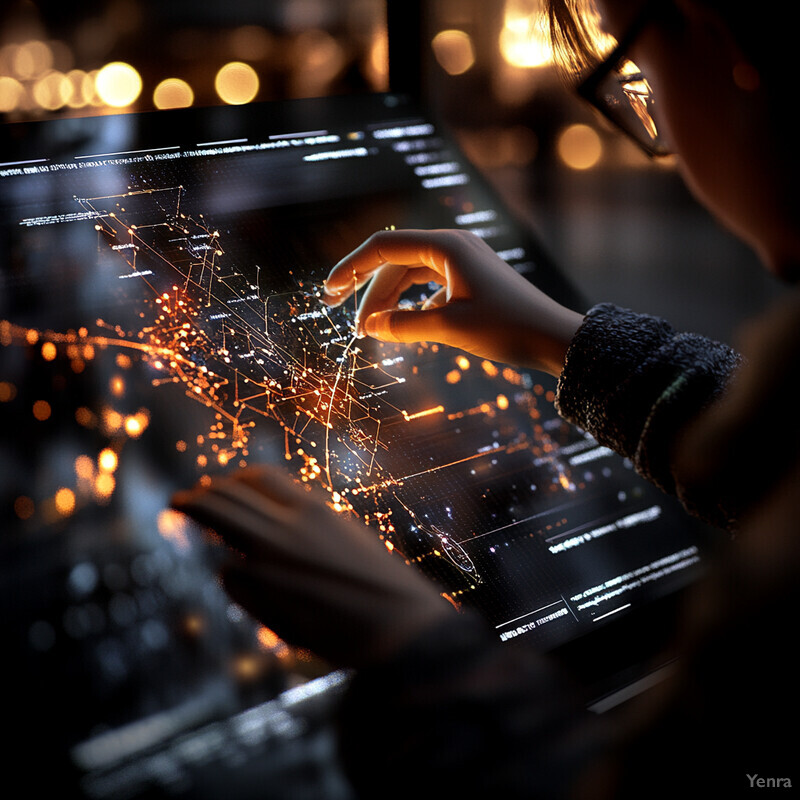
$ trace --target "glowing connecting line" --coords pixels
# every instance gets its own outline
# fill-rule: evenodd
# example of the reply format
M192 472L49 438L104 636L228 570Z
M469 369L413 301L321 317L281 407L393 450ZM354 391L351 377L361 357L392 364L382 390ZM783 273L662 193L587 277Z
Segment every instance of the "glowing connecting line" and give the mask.
M165 189L136 189L124 195L78 200L95 219L99 235L128 263L131 273L149 286L152 322L135 335L147 342L146 353L170 354L150 361L167 375L156 382L182 382L189 396L213 408L230 431L223 457L225 463L237 455L247 457L250 432L258 415L275 420L284 429L287 460L300 452L312 466L305 479L321 474L312 465L324 464L325 484L334 492L334 471L331 466L330 433L359 423L350 452L374 471L380 421L374 417L370 404L363 399L373 385L377 367L382 382L388 386L396 379L379 366L362 358L349 319L319 303L319 291L298 281L284 293L262 295L258 266L253 280L228 261L218 231L208 226L202 216L193 217L181 211L183 188ZM309 455L324 442L323 456ZM371 384L360 379L369 370ZM369 442L372 448L365 459L363 453ZM303 445L295 451L290 444Z
M402 412L403 416L406 421L410 421L424 417L430 416L444 412L444 406L438 405L435 407L411 414L409 414L405 411Z
M550 464L553 491L573 487L566 469L554 456L549 434L539 423L535 393L516 371L484 362L476 368L464 354L454 356L454 369L437 377L445 385L476 378L488 385L499 382L508 388L471 408L447 408L440 402L412 413L404 409L423 393L403 384L417 369L406 361L409 349L359 339L353 331L354 308L330 308L321 301L321 289L285 271L265 278L259 265L237 263L218 230L201 215L187 213L183 186L149 187L144 181L124 194L75 199L95 225L101 249L126 266L118 286L137 321L124 325L97 319L95 334L84 328L76 334L30 331L4 323L3 342L31 343L31 337L69 348L79 344L83 351L115 348L139 357L153 386L178 385L190 399L210 408L214 419L205 435L196 436L197 447L211 449L195 456L200 469L247 463L261 429L282 431L285 457L301 481L319 483L327 490L333 510L356 514L377 530L389 549L401 550L407 559L444 558L472 585L482 582L479 570L468 551L468 538L457 539L449 530L462 530L450 521L414 511L424 477L442 471L462 470L457 474L487 474L498 457L524 456L531 463ZM449 435L447 425L476 425L485 419L487 435L502 438L470 452L435 438ZM514 413L533 423L534 436L503 426L503 436L493 431L497 416ZM430 455L419 452L416 443L430 437ZM415 555L404 552L411 538Z

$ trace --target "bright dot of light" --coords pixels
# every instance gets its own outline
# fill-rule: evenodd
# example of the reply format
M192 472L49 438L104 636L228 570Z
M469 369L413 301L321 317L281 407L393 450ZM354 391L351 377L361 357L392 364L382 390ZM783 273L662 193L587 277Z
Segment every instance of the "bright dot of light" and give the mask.
M177 78L167 78L159 83L153 93L153 101L156 108L160 109L183 108L191 106L194 101L194 93L190 85L184 80Z
M436 34L432 41L432 47L436 58L441 67L450 75L459 75L468 71L475 64L475 56L471 37L466 32L458 30L445 30Z
M57 512L63 516L67 516L73 512L75 508L75 496L73 491L69 488L63 487L58 490L55 495L55 505Z
M95 81L96 90L99 97L104 103L110 106L119 108L131 105L140 95L142 88L142 80L137 70L129 64L122 62L111 62L100 69L96 76Z
M594 167L599 161L602 156L602 143L598 134L592 127L582 124L573 124L563 130L558 139L557 147L559 156L565 165L575 170L585 170Z
M46 342L42 344L41 352L42 356L46 361L50 361L54 360L57 354L57 349L55 345L51 342Z
M118 456L111 448L105 448L99 455L98 462L100 469L106 472L112 472L117 468L118 462Z
M124 426L126 434L133 438L137 437L144 431L147 426L148 420L145 414L139 412L138 414L129 416L125 419Z
M236 105L250 103L256 96L259 89L259 79L255 70L248 64L241 62L230 62L222 67L218 72L215 78L215 90L222 101L228 104Z

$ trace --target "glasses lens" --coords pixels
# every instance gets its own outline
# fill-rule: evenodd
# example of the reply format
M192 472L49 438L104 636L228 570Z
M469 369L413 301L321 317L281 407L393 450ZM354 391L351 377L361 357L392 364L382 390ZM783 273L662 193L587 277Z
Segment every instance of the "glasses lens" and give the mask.
M637 66L628 60L617 69L610 71L597 88L597 99L600 106L611 119L650 152L662 154L669 152L654 118L654 109L655 105L650 85Z

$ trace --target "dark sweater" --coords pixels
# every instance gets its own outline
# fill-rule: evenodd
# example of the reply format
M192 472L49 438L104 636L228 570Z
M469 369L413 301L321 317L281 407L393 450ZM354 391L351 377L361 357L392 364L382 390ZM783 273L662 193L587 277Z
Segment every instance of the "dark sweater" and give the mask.
M749 329L745 344L746 363L730 348L697 336L677 333L665 321L604 305L591 309L571 345L559 384L557 406L563 416L634 462L636 469L666 491L677 494L689 511L737 533L696 593L675 647L681 655L674 677L632 704L599 717L585 710L584 688L560 673L550 660L532 651L503 647L483 621L466 612L442 629L428 632L391 663L377 664L354 676L339 719L342 761L363 798L411 797L420 792L447 797L560 798L675 797L679 792L731 798L752 790L756 776L800 784L791 732L798 712L794 647L800 580L800 473L794 383L800 367L800 302L794 298Z

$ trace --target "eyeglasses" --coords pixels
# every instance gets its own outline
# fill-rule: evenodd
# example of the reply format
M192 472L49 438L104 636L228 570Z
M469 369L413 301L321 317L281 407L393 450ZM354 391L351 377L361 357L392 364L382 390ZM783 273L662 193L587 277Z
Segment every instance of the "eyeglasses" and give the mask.
M577 87L578 94L592 104L614 125L629 137L650 156L665 156L671 153L657 125L654 114L656 104L647 78L641 71L625 54L646 25L652 20L652 12L660 4L656 1L647 3L628 31L618 42L613 50Z

